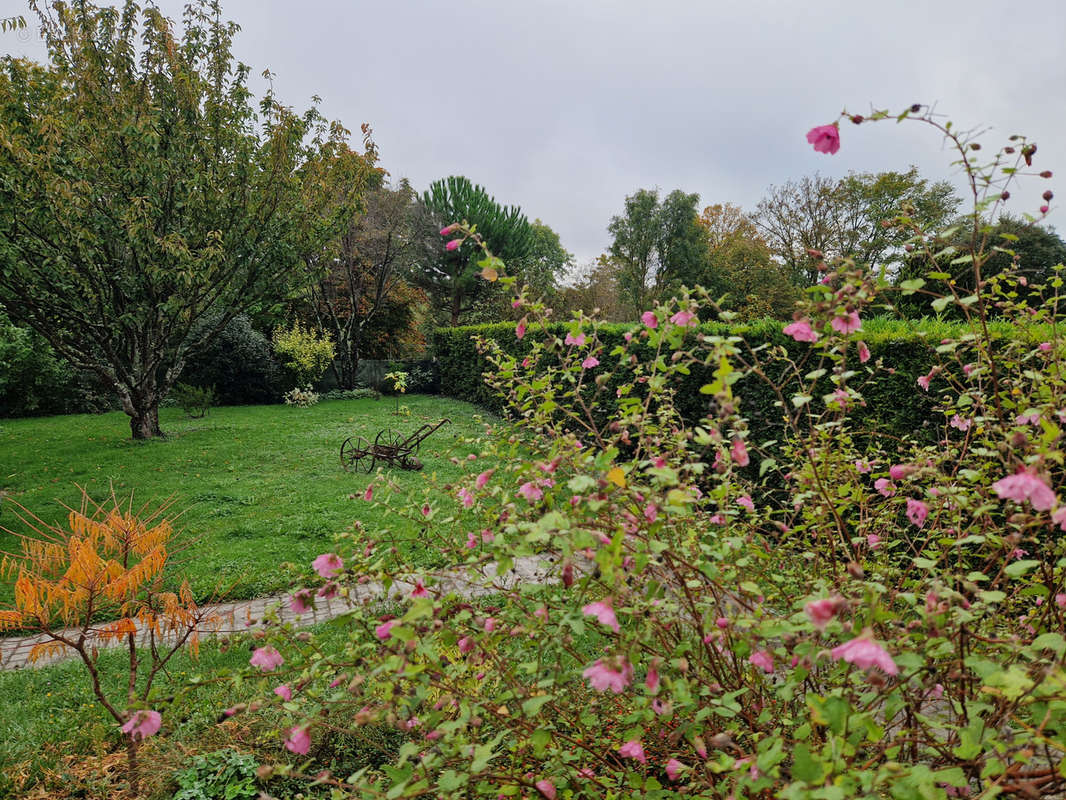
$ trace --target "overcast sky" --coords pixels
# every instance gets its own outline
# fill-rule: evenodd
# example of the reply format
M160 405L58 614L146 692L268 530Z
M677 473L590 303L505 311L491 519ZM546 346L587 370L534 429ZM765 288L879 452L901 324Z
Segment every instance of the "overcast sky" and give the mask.
M1028 0L1024 3L930 0L788 2L784 0L522 0L375 0L223 0L224 13L243 27L233 49L256 75L269 67L282 102L303 109L317 93L324 115L340 120L357 135L361 122L372 125L383 165L395 178L406 177L420 190L437 178L460 173L483 185L502 203L514 204L550 225L582 263L608 247L607 221L621 210L625 196L644 186L700 193L702 205L729 201L752 210L769 186L818 171L830 175L904 168L915 163L928 177L960 180L934 130L915 124L843 125L841 151L833 157L814 153L803 136L811 126L831 122L840 110L866 114L871 106L899 110L913 102L933 103L960 127L987 126L986 148L997 146L1011 133L1025 133L1040 145L1034 166L1066 174L1066 1ZM1061 187L1058 174L1051 182L1033 177L1015 191L1010 210L1036 212L1041 192ZM43 58L43 47L32 31L0 35L0 50ZM179 21L182 1L160 0L159 7ZM0 0L0 16L26 12L21 3ZM1066 214L1054 208L1048 220L1062 228Z

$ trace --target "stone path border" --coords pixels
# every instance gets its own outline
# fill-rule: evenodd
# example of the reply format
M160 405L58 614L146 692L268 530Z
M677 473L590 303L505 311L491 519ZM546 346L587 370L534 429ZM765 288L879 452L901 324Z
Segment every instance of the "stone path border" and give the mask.
M241 601L213 604L200 608L212 622L201 625L198 632L202 638L252 630L263 627L263 618L275 608L280 622L300 627L307 627L333 619L370 599L385 599L406 596L414 589L414 578L434 578L430 591L444 595L453 593L468 598L507 591L524 582L544 583L547 578L552 563L540 556L529 556L515 559L514 567L503 576L496 576L496 563L488 563L480 567L462 567L429 572L394 582L387 595L380 581L353 585L347 598L316 599L315 609L299 616L289 608L289 593ZM28 636L0 638L0 671L44 666L78 656L74 650L66 646L60 651L45 655L30 663L29 654L36 645L52 641L46 634L37 634ZM125 640L113 640L99 645L101 650L127 646ZM138 646L148 647L149 639L147 630L137 634ZM74 639L81 629L68 629L61 632Z

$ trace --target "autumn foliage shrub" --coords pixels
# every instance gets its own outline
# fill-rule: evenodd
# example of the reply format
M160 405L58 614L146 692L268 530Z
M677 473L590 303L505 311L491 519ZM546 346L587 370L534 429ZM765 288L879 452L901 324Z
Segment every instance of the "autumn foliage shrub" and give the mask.
M864 341L864 321L882 305L926 292L923 278L894 289L850 262L828 263L812 251L812 266L824 274L783 331L789 345L693 330L707 297L698 289L643 313L641 325L616 339L597 321L579 317L534 338L520 357L490 339L481 343L511 413L463 482L430 486L423 504L394 503L388 474L376 478L362 497L421 521L424 541L464 569L411 574L395 565L387 532L346 536L313 563L318 577L290 599L296 612L340 594L355 600L340 646L280 628L251 655L267 698L291 719L277 734L289 755L260 776L306 774L341 797L477 797L940 798L971 795L1051 796L1066 789L1066 637L1063 471L1066 412L1065 342L1053 326L1047 340L994 342L987 329L991 310L1018 324L1052 322L1062 278L1054 276L1040 308L1020 303L1010 273L984 283L979 268L995 246L985 233L1013 183L1028 170L1036 145L1014 139L978 165L972 141L922 106L900 115L939 130L973 180L972 253L976 291L932 301L958 308L968 325L935 345L935 359L909 389L929 399L935 438L879 434L860 421L880 412L864 389L895 366ZM385 725L407 736L391 763L346 774L322 773L313 758L315 743L338 732L353 736ZM754 437L741 384L754 377L773 395L784 424L776 443ZM946 234L921 230L904 214L893 220L934 267ZM698 369L707 410L694 422L680 413L678 387ZM544 309L519 295L515 306L527 312L512 333L522 342L545 317ZM807 137L822 151L836 152L840 131L830 124ZM441 234L484 244L466 225L453 225ZM501 264L486 254L481 277L496 281ZM772 478L788 491L765 499L758 487ZM607 420L595 412L606 401L615 410Z
M37 642L27 653L30 664L60 654L74 654L86 669L94 699L115 722L127 748L131 789L136 795L139 778L137 756L140 741L159 732L163 715L152 706L159 700L154 689L155 680L176 652L187 647L198 652L200 630L220 623L217 615L197 606L187 582L181 581L175 591L167 587L171 564L184 545L166 513L168 507L132 509L132 500L124 506L114 495L105 504L97 504L84 494L81 508L70 510L67 528L49 525L23 508L15 513L23 524L23 531L8 531L17 537L19 552L2 554L0 574L14 581L14 604L0 610L0 631L16 630L37 635ZM105 689L99 655L102 647L124 645L129 655L123 667L126 690L110 694Z

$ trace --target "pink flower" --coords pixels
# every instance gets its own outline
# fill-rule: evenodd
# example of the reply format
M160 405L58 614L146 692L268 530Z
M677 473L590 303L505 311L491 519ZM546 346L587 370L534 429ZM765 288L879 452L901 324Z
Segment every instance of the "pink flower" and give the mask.
M631 341L633 336L632 332L628 331L623 334L623 339L627 342Z
M1066 593L1058 593L1055 597L1055 603L1061 608L1066 608Z
M534 616L543 621L544 622L548 621L549 614L548 610L546 606L541 605L533 612Z
M413 598L417 598L429 596L429 592L421 579L417 579L415 586L410 595Z
M927 505L922 501L908 498L906 513L910 521L918 527L923 527L929 512Z
M1001 499L1010 499L1020 502L1027 500L1031 503L1034 509L1039 511L1051 509L1056 503L1055 494L1042 479L1025 470L1004 478L992 484L992 488Z
M645 517L649 523L653 523L657 520L658 514L658 509L656 505L652 503L648 503L645 507L643 511Z
M249 661L250 665L258 667L262 672L271 672L284 664L284 658L273 646L266 646L255 650Z
M522 495L529 503L537 502L543 498L543 492L534 482L526 482L518 489L518 494Z
M274 694L280 697L283 701L288 702L292 700L292 692L290 687L283 683L274 689Z
M472 651L475 646L472 640L468 637L462 637L457 642L457 646L461 654L466 654Z
M483 627L485 632L493 632L496 627L496 620L492 617L487 617L483 623Z
M467 533L467 539L465 545L468 549L473 549L478 545L477 538L473 531Z
M867 543L871 550L877 549L881 543L881 537L876 534L867 534Z
M1052 346L1050 342L1041 342L1038 346L1039 350L1043 352L1047 352L1051 350Z
M671 782L676 782L681 771L687 768L683 763L676 759L672 758L667 762L665 770L668 778Z
M332 578L337 573L343 569L343 561L339 556L333 553L326 553L318 556L312 563L312 568L322 577L328 579Z
M740 467L745 467L749 465L750 460L744 440L739 438L733 441L731 452L733 461Z
M677 312L670 317L670 322L676 325L683 327L698 324L698 319L694 322L696 315L691 312L686 310L682 310Z
M328 600L337 595L338 588L336 582L330 581L322 586L316 593L317 596Z
M446 251L453 251L457 249L461 244L461 239L454 239L449 241L446 245Z
M442 237L450 235L454 230L458 228L457 224L453 223L441 229L439 233Z
M430 515L432 510L429 504L424 504L420 510L422 515L428 518Z
M888 675L898 675L898 668L888 652L869 637L868 632L831 650L831 655L834 660L843 660L865 670L876 667Z
M535 782L534 786L542 796L548 800L556 800L557 794L554 784L549 779L542 779Z
M813 330L809 323L805 318L794 322L788 325L783 328L783 333L791 337L798 342L816 342L819 338L817 333Z
M309 589L304 588L296 591L292 596L290 600L290 608L292 612L299 615L308 611L311 607L311 593Z
M864 341L858 341L858 352L860 363L864 363L868 362L871 356L870 350Z
M586 338L583 333L578 333L576 336L570 333L568 333L564 340L564 344L568 345L581 346L585 344Z
M1049 210L1049 205L1046 204L1039 206L1039 210L1041 214L1047 214Z
M521 320L516 326L515 332L516 338L520 340L523 339L526 332L526 324L525 320Z
M655 665L655 659L652 664L648 669L645 683L648 690L653 694L659 691L658 690L660 685L660 677L657 669Z
M1053 524L1058 524L1062 531L1066 532L1066 506L1062 506L1054 510L1051 515Z
M645 311L641 316L641 320L646 327L653 329L657 328L658 320L654 312L650 311Z
M584 615L591 616L595 616L600 623L611 628L615 633L619 632L620 627L613 609L609 602L601 602L597 601L584 606L582 610Z
M289 731L289 735L284 744L285 748L294 753L300 755L307 755L310 748L310 737L306 727L294 727Z
M885 497L892 497L895 493L895 488L893 483L887 479L883 478L880 478L874 481L874 487L877 492Z
M632 681L633 668L625 659L621 660L618 669L613 668L604 663L604 659L599 659L583 671L582 676L588 679L591 687L599 691L610 690L617 694L621 693Z
M890 466L889 472L890 478L894 481L903 480L917 469L913 465L903 464L897 464Z
M395 619L384 622L375 629L375 634L378 639L384 641L390 637L392 628L399 624L399 620Z
M458 492L458 496L462 504L465 508L469 508L473 506L474 502L474 498L473 496L466 487L461 487Z
M932 375L931 371L930 373L919 377L916 381L919 387L923 389L924 391L928 391L930 387L930 382Z
M476 479L475 483L476 489L482 489L488 482L494 472L494 469L490 469L479 474Z
M640 741L636 739L628 741L617 749L620 756L634 759L643 764L647 763L646 755Z
M870 462L865 460L858 460L853 463L860 474L867 474L872 470L872 466Z
M761 669L765 672L770 673L774 672L774 666L772 657L770 653L766 651L755 651L749 657L749 663Z
M137 710L120 728L120 732L130 735L133 740L142 739L154 735L161 729L161 714L153 710Z
M729 627L730 622L727 618L723 617L717 618L715 623L718 628L723 630Z
M746 508L751 512L755 511L754 503L749 495L744 495L737 500L737 504L742 506Z
M598 359L592 356L590 356L583 360L581 365L583 369L591 369L599 365L600 363Z
M807 140L814 148L816 152L828 154L835 154L840 148L839 130L835 124L830 125L816 126L809 131L806 135Z
M844 336L856 331L861 330L862 324L859 316L856 311L851 311L845 316L835 316L831 322L831 327Z
M950 422L950 426L961 431L966 431L972 426L972 419L965 419L956 414L955 413Z
M805 605L804 610L814 626L820 630L824 630L827 624L835 617L841 602L840 597L831 597L809 602Z

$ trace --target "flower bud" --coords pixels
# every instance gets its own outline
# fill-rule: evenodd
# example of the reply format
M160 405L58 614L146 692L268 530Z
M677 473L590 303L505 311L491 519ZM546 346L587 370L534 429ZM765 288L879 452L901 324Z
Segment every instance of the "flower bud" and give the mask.
M1051 178L1053 174L1051 170L1045 170L1041 172L1040 171L1039 176L1046 179Z
M852 115L850 118L853 123L857 125L862 123L864 121L864 117L861 115Z
M1052 190L1048 190L1043 193L1042 198L1046 201L1050 201L1054 196Z
M1001 193L1000 198L1001 200L1005 201L1009 199L1010 195L1009 191L1006 191L1006 190Z
M862 565L854 561L850 561L847 566L847 573L853 578L859 580L863 579L865 575Z
M910 113L919 113L922 107L920 103L915 103L910 106Z
M446 251L453 251L457 249L461 244L461 239L454 239L449 241L446 245Z

